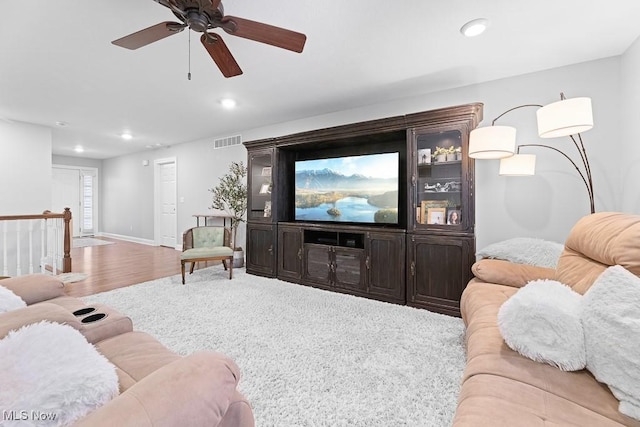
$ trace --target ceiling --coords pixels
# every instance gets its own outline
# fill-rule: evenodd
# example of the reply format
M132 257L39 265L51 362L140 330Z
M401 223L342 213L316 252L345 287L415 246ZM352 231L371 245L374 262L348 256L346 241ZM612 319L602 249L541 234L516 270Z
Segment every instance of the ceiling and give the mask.
M186 79L189 68L189 30L133 51L114 46L110 41L163 21L176 21L170 10L151 0L51 0L3 1L0 19L0 119L33 123L53 128L53 154L102 159L209 137L221 137L238 134L245 130L341 110L622 54L640 34L640 0L540 0L536 1L512 0L403 0L396 2L377 0L332 0L316 1L292 0L224 0L225 13L290 29L307 34L307 44L301 54L220 33L245 74L227 79L223 77L192 31L190 59L191 80ZM489 18L490 27L481 37L465 38L458 31L465 22L477 18ZM225 111L218 102L227 96L237 100L237 108ZM133 140L123 141L119 135L126 130L133 134ZM85 147L83 154L72 151L77 144Z

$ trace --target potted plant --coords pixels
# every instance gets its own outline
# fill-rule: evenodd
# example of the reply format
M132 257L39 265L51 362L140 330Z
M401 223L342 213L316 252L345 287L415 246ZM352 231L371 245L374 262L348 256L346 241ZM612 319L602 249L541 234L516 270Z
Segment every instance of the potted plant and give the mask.
M460 145L459 147L455 148L455 156L456 160L462 160L462 149Z
M447 148L441 147L436 147L433 155L434 161L439 162L444 162L446 161L446 157L449 150Z
M242 162L232 162L229 168L229 172L221 177L217 186L208 190L213 193L212 198L212 205L209 209L217 209L225 212L231 216L232 238L232 246L234 250L234 268L244 266L244 253L242 247L238 246L237 241L237 233L239 224L245 221L245 216L247 209L247 185L245 181L247 174L247 169Z
M456 152L454 146L452 145L447 149L446 156L446 160L449 161L455 161L456 159Z

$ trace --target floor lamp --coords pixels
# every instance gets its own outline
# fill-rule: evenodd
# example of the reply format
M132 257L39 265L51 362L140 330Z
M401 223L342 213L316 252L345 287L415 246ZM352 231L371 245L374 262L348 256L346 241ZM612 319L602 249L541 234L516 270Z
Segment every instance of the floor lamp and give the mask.
M561 93L561 100L546 106L535 104L525 104L510 109L501 114L492 121L491 126L476 129L471 132L469 144L469 157L476 159L500 159L500 175L525 176L535 174L535 166L536 156L532 154L520 154L520 147L538 147L550 149L562 155L574 166L586 187L590 203L591 214L595 212L593 185L591 170L581 134L593 127L591 99L586 97L568 99ZM509 112L526 107L537 107L537 117L538 133L541 138L553 138L568 136L572 141L578 152L580 158L579 162L574 161L571 157L558 148L543 144L523 144L516 147L516 129L509 126L496 126L495 122Z

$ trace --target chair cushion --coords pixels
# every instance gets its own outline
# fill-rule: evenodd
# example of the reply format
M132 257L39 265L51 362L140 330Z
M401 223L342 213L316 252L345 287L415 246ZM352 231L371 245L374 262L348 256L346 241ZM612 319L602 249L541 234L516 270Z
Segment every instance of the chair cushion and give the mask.
M224 246L217 247L213 247L205 248L202 247L185 250L181 255L181 260L197 259L204 258L229 257L233 257L233 251L231 248Z
M197 227L192 229L193 237L193 248L199 248L208 247L208 248L220 246L224 245L224 227Z

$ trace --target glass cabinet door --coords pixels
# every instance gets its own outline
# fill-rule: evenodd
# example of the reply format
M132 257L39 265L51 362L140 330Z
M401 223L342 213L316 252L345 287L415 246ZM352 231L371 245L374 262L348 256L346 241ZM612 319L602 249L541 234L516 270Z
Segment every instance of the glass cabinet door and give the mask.
M251 220L258 220L271 222L272 212L272 152L270 150L251 153L249 156L249 176L248 180L249 192L249 203L247 217Z
M468 210L463 205L464 201L463 192L467 190L464 188L463 153L466 153L466 147L463 151L463 138L460 130L428 133L416 133L415 138L415 174L414 193L415 224L416 228L436 228L460 230L463 220L463 213Z

